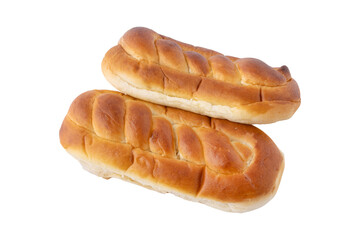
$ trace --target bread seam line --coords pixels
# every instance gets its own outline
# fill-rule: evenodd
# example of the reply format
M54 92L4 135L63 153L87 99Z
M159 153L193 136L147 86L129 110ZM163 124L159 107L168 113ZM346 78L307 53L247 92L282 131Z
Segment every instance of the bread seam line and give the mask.
M115 87L115 89L127 95L146 101L162 105L166 104L171 107L182 109L188 111L194 112L201 115L209 115L216 118L224 119L223 115L247 116L247 110L221 105L214 105L209 103L205 101L199 100L187 99L165 95L165 94L150 90L141 89L134 86L130 84L119 75L114 73L111 71L116 77L120 78L120 81L108 82ZM245 117L242 121L242 123L247 124L253 123L254 117L253 115L250 119ZM267 102L272 103L277 102L290 103L294 101L263 101L263 103ZM227 119L234 122L238 122L238 119L235 117L227 117ZM194 106L198 106L198 108L203 110L203 113L194 109ZM252 104L256 104L257 103L241 104L244 106L248 106ZM126 89L126 92L119 90L120 89ZM216 109L215 111L212 109ZM157 100L162 99L164 100Z
M214 200L204 198L194 197L187 194L182 194L177 192L169 187L163 186L157 186L152 184L148 181L143 181L133 176L126 175L126 171L122 171L110 170L103 167L98 164L87 161L80 158L75 154L71 154L71 151L67 151L78 160L85 170L96 175L100 177L107 178L115 177L146 188L150 188L161 193L170 193L182 198L188 200L201 203L212 207L218 209L229 212L245 212L257 209L257 208L261 207L271 200L275 195L279 186L279 182L281 178L284 167L284 162L282 163L281 168L276 180L275 179L276 185L275 183L276 188L269 194L247 201L237 203L235 202L225 203ZM250 204L256 202L256 204L252 205ZM97 170L100 169L100 171Z

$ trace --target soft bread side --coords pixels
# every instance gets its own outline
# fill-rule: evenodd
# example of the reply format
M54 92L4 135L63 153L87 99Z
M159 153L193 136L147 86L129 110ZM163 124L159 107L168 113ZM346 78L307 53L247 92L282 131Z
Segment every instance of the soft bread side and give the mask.
M284 166L283 156L272 140L264 133L256 127L203 116L170 107L166 107L135 99L117 92L94 90L82 94L74 100L64 120L60 130L60 140L63 147L72 155L79 160L86 170L105 178L118 177L161 192L169 192L186 199L203 203L222 210L236 212L245 212L262 206L274 196L278 188Z
M161 35L147 28L138 27L127 31L120 40L118 45L110 49L106 54L102 63L102 70L107 80L120 91L143 100L178 108L217 118L223 118L232 121L251 124L260 123L270 123L290 118L300 105L300 92L297 83L291 76L289 69L285 66L278 68L273 68L258 59L229 57L211 50L186 44Z

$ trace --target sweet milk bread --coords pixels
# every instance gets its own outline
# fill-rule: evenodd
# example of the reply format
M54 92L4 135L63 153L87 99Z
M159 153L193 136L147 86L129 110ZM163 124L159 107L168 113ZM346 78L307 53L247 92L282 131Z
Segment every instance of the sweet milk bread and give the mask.
M136 99L118 92L99 90L93 90L82 94L74 100L64 120L59 133L62 146L72 155L79 160L85 169L99 176L106 178L116 177L133 182L148 188L163 192L169 192L186 199L206 204L212 207L231 212L245 212L262 206L274 196L278 188L284 167L283 156L273 141L264 133L256 127L204 116L178 109L162 106Z
M115 88L124 93L140 99L193 112L212 117L227 119L231 121L250 124L265 123L270 123L290 118L300 105L300 92L297 83L291 76L288 68L284 66L274 69L258 59L250 58L239 58L227 56L211 50L183 43L159 34L147 28L137 27L126 32L117 45L107 52L102 63L102 70L106 78Z

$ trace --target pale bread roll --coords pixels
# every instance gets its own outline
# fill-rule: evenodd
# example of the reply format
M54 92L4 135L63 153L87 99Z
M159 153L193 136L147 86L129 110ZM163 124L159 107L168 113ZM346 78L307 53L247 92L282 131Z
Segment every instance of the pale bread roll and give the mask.
M278 188L284 167L284 162L282 154L272 140L264 133L256 127L208 117L169 107L166 107L135 99L117 92L94 90L82 94L74 100L64 120L60 130L60 140L63 147L72 155L78 159L85 169L99 176L106 178L118 177L161 192L169 192L186 199L206 204L212 207L231 212L245 212L262 206L274 196Z
M147 28L137 27L126 32L117 45L107 52L102 63L102 69L106 78L115 88L124 93L140 99L193 112L212 117L227 119L231 121L251 124L264 123L270 123L290 118L300 105L300 92L297 83L291 76L288 67L273 68L258 59L250 58L239 58L226 56L211 50L186 44L161 35Z

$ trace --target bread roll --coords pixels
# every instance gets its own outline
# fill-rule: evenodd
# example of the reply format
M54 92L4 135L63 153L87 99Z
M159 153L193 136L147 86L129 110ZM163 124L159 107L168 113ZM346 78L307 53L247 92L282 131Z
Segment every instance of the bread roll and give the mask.
M231 121L250 124L265 123L270 123L290 118L300 105L300 93L297 83L291 76L288 67L273 68L261 61L253 58L239 58L226 56L211 50L186 44L161 35L149 29L138 27L127 31L117 45L107 52L102 63L102 70L107 80L120 91L140 99L164 105L178 108L213 117L227 119Z
M99 176L106 178L116 177L133 182L148 188L163 192L169 192L186 199L206 204L212 207L231 212L244 212L260 207L270 200L275 194L279 185L284 166L283 156L272 140L264 133L256 127L208 117L170 107L166 107L135 99L117 92L94 90L82 94L74 100L64 120L60 130L60 140L63 147L72 155L79 160L85 169Z

